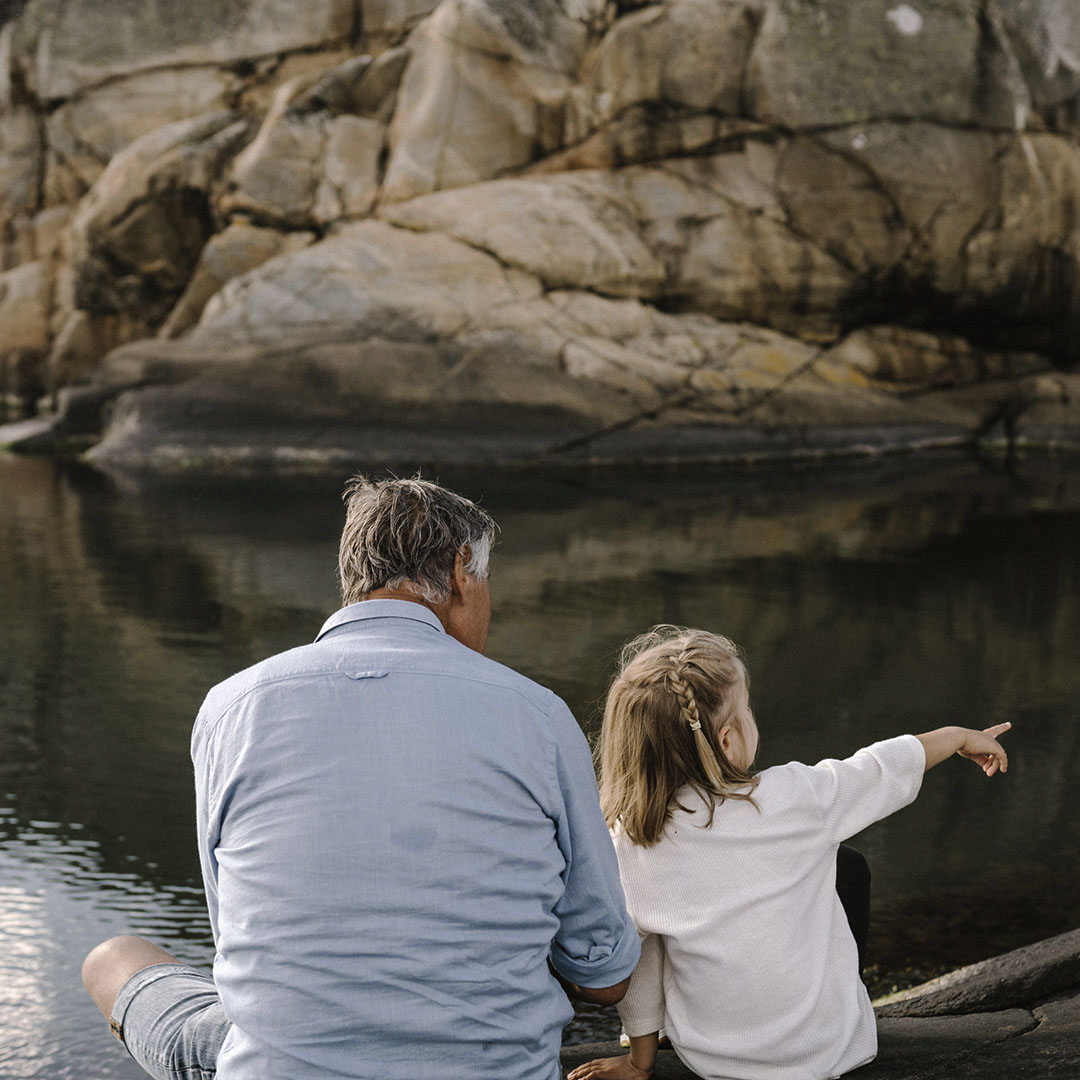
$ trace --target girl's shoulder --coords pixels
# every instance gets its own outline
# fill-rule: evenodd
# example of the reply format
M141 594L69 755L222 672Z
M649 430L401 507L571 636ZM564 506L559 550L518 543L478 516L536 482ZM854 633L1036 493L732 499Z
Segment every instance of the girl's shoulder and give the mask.
M773 797L787 793L797 793L805 790L808 785L812 785L815 767L795 760L786 763L769 766L757 773L758 785L754 795L769 795Z

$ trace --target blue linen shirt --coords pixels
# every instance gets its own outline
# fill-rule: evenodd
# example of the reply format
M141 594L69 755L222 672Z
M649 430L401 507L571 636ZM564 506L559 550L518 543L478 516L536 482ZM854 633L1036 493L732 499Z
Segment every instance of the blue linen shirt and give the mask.
M573 1011L547 966L548 956L565 979L590 988L612 985L631 975L639 954L639 936L626 914L614 851L600 811L588 745L565 704L553 693L456 642L427 607L403 601L369 600L343 608L326 622L314 643L270 658L214 687L202 706L193 733L199 851L216 948L214 979L232 1027L218 1062L219 1080L306 1080L310 1078L558 1080L561 1031Z

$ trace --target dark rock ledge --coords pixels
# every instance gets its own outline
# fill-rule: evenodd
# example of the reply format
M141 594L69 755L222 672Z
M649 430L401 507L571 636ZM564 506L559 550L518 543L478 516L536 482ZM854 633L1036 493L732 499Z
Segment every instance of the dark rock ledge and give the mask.
M850 1074L863 1080L1001 1080L1080 1078L1080 929L966 967L877 1003L879 1050L877 1060ZM563 1074L588 1059L622 1053L616 1042L565 1047L562 1052ZM694 1076L670 1050L662 1050L653 1076L658 1080L693 1080Z

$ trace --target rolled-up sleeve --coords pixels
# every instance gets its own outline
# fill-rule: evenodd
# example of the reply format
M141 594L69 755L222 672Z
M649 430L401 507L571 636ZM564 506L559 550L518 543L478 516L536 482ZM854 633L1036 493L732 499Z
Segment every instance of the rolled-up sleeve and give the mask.
M627 913L614 850L601 810L591 756L586 740L565 705L559 699L552 710L552 725L555 736L556 838L566 863L563 875L564 891L554 910L560 924L551 948L551 961L558 972L569 981L585 988L600 988L614 985L631 976L640 955L640 938Z

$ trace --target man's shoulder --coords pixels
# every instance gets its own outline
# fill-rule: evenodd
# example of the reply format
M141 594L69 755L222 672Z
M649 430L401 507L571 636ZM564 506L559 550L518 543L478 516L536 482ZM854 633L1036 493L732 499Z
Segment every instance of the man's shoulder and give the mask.
M447 671L448 675L502 688L520 695L536 705L546 710L558 699L554 692L507 665L461 646L460 652L463 662L460 667L452 666Z
M429 648L394 656L383 654L371 659L379 671L402 678L436 679L470 687L475 693L508 694L543 716L569 714L568 708L554 692L515 669L469 649L450 638L440 637L432 642ZM212 687L206 695L200 714L200 721L211 721L242 700L293 679L318 679L349 670L353 657L320 648L318 643L302 645L264 659L238 672Z
M291 677L300 677L312 674L318 664L313 645L305 644L268 657L239 671L213 686L207 693L200 711L200 718L218 714L234 703L260 688Z

